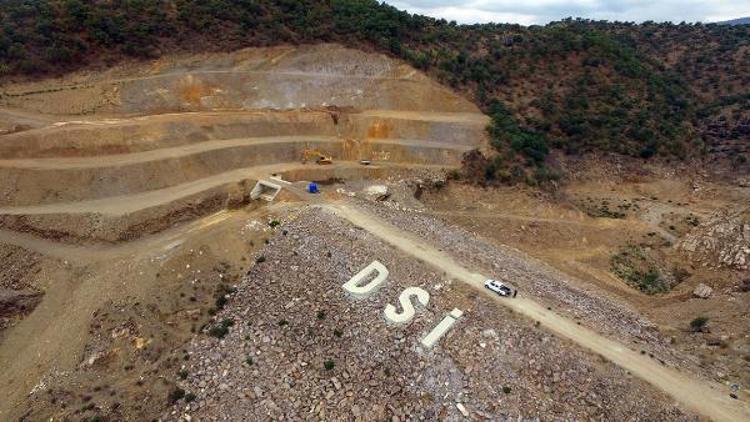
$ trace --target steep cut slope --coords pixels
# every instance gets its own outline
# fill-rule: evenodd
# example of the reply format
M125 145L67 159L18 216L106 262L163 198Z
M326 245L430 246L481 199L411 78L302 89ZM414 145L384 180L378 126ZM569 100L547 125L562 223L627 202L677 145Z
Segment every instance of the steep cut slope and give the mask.
M208 110L255 109L292 109L334 106L342 108L427 111L438 112L477 112L478 108L467 100L454 94L404 63L384 56L325 44L302 48L280 47L265 49L249 49L230 54L203 55L190 58L165 58L150 65L130 66L104 72L78 74L59 80L6 86L2 101L6 106L54 114L146 114Z
M13 115L41 114L61 121L40 123L41 127L0 137L0 174L5 182L0 192L0 226L16 230L28 231L60 239L115 240L137 236L139 220L145 222L140 230L149 232L163 226L171 214L176 219L183 208L194 206L201 211L189 213L194 218L243 197L249 182L277 172L291 178L325 176L340 179L405 171L411 168L458 167L465 151L484 145L484 129L488 120L474 105L404 63L383 56L327 44L304 48L282 47L189 57L170 57L151 63L22 84L6 87L5 105L13 106ZM312 149L331 155L336 163L325 170L300 162L304 151ZM370 168L357 165L360 160L371 161Z
M750 37L748 26L609 23L570 19L541 27L491 24L459 26L452 22L410 14L374 0L301 1L293 2L265 0L255 2L184 0L129 2L92 1L59 3L51 0L30 3L12 0L0 11L4 24L0 44L0 55L6 63L0 72L11 76L65 72L86 66L109 64L128 58L156 58L166 53L226 50L281 44L310 44L332 41L363 49L374 49L402 58L441 81L459 89L487 112L495 100L504 104L520 128L493 143L505 158L486 168L489 178L529 166L544 170L547 151L552 147L572 153L609 151L638 157L664 156L685 158L713 151L736 168L747 169L747 150L735 137L747 127L745 114L733 115L732 119L705 116L706 108L734 99L720 98L710 92L743 96L747 92L747 50ZM187 97L193 98L211 87L215 75L203 75L205 84L173 80L186 86ZM155 108L175 103L175 99L156 95L149 104ZM269 88L280 94L293 74L279 75L279 85ZM220 94L211 101L232 103L236 100ZM307 103L305 96L287 99L292 104ZM525 171L526 178L545 173ZM143 82L142 89L149 90L150 83Z

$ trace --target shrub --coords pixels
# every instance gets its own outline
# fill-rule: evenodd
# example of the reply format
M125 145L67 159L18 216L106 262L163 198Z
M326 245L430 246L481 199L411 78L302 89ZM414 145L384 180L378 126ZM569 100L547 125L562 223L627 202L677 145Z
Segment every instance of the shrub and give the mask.
M233 326L234 322L229 319L225 319L219 324L214 326L209 330L208 334L212 336L220 339L225 337L229 332L229 327Z
M326 360L324 363L324 368L329 371L334 369L335 365L335 362L332 360Z
M180 388L176 388L170 392L168 396L168 400L170 404L173 404L185 397L185 390L184 390Z
M215 304L214 313L219 310L223 309L226 304L227 304L228 300L226 296L235 292L236 290L224 284L220 284L217 288L214 294L215 300Z
M318 311L316 316L318 320L324 320L326 316L326 314L325 312L321 310L322 311Z
M488 182L496 180L507 182L524 180L529 184L534 185L551 180L555 180L558 176L544 168L544 163L550 151L549 142L545 134L532 128L522 127L516 120L511 112L499 100L492 100L489 106L491 121L487 129L493 148L499 153L494 159L486 163L484 169L484 180ZM531 175L523 167L526 166L537 173ZM532 122L533 127L546 125Z
M649 295L666 292L670 290L671 286L657 269L654 259L646 253L642 247L634 245L628 245L610 257L610 270L618 277L630 285Z
M649 294L664 292L669 290L662 279L660 273L654 269L650 269L649 271L641 275L638 285L641 290Z
M506 394L510 394L511 392L511 387L507 386L504 386L503 388L503 392Z
M490 136L493 147L502 153L509 147L514 151L521 154L531 163L539 163L543 162L549 152L548 142L546 136L541 133L519 126L510 111L499 101L493 100L490 106L490 110L491 122L487 129Z
M221 326L215 326L210 329L208 333L209 335L220 339L225 337L229 332L228 328Z
M705 328L708 322L708 318L706 317L697 317L690 322L690 328L692 332L702 332Z

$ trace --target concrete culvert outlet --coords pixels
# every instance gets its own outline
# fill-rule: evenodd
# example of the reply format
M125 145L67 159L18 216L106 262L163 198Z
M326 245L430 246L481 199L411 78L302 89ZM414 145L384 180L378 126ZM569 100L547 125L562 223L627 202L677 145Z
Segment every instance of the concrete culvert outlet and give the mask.
M280 185L263 180L259 180L253 189L250 194L250 198L253 200L261 199L269 202L273 201L278 194L282 188Z

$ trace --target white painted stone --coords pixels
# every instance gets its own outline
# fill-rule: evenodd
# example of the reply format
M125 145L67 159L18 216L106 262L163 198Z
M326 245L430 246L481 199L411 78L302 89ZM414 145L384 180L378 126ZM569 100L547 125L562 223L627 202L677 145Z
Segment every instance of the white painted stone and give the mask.
M368 296L379 288L382 283L385 282L389 275L389 271L383 264L376 260L370 264L354 276L342 286L344 289L356 298L360 299ZM377 273L376 277L364 286L359 286L360 283L374 272Z
M397 312L396 307L387 303L384 313L387 320L392 323L397 324L403 324L411 321L414 317L416 312L411 300L412 296L416 297L419 302L422 306L426 306L429 302L430 296L428 292L421 288L417 287L408 287L399 295L399 301L403 310L401 313Z
M436 342L446 334L463 314L463 312L458 309L454 308L449 315L443 318L437 326L421 340L422 345L428 348L433 347Z

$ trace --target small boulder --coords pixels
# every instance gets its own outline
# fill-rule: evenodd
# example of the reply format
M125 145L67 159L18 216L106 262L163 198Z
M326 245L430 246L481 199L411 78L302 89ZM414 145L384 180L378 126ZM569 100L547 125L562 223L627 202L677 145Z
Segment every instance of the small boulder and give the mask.
M481 332L482 336L486 338L497 338L497 334L495 330L490 328L491 329L486 329Z
M468 411L462 403L456 403L456 406L459 411L463 416L463 417L467 418L469 417L469 413Z
M363 193L368 199L378 201L383 201L387 199L390 195L389 188L385 185L373 185L364 189Z
M693 296L700 298L705 299L709 298L713 292L712 288L703 283L701 283L692 292Z

